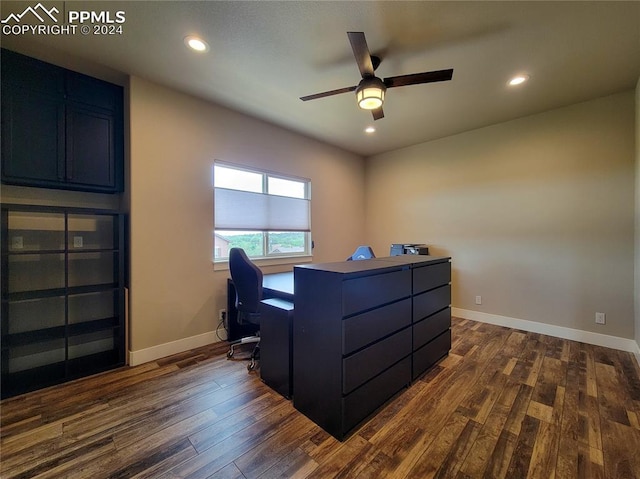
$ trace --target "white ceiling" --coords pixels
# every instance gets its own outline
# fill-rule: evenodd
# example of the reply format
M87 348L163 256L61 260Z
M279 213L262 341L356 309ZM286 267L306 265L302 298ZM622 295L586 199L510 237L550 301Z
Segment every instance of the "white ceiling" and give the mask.
M105 36L91 35L2 35L2 46L68 66L75 63L106 66L110 69L156 81L366 156L383 152L633 88L640 77L640 1L627 2L469 2L393 1L389 2L237 1L194 1L66 2L41 0L46 7L57 5L60 10L125 11L126 17L122 35ZM380 78L454 67L453 81L389 89L384 106L385 118L374 123L369 112L358 109L353 92L302 103L300 96L358 84L360 76L345 32L364 31L371 52L384 58L376 73ZM186 49L183 40L186 35L198 34L210 43L210 51L202 55ZM2 18L37 2L2 2ZM507 87L508 78L517 73L528 73L531 80L518 88ZM373 124L378 129L374 135L364 134L364 127Z

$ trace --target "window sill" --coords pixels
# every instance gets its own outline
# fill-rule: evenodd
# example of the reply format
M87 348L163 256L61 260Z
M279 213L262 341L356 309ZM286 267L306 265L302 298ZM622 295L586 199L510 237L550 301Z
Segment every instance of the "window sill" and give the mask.
M314 257L310 256L296 256L294 257L287 257L265 258L251 259L258 267L264 267L296 264L311 263ZM228 260L219 260L213 262L214 266L214 271L229 271Z

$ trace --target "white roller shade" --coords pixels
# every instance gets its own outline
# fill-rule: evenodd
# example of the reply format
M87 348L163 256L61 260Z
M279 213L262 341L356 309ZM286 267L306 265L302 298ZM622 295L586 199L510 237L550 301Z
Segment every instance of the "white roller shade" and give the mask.
M283 231L310 231L310 200L304 199L271 195L216 187L214 195L215 206L214 221L216 229L237 230Z

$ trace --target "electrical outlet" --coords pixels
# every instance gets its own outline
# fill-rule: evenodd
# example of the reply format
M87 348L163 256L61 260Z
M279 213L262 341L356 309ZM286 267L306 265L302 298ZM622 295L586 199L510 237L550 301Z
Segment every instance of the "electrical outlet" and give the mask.
M605 314L606 313L597 312L595 314L595 323L598 324L605 324L605 319L606 321Z
M24 245L23 236L13 236L11 239L11 248L15 250L18 249L23 249Z
M475 296L475 304L477 305L481 305L482 303L482 298L479 294L478 296Z
M83 237L81 236L74 236L73 239L73 247L76 248L82 248L83 246Z
M224 321L226 318L226 310L224 309L220 309L219 312L219 321Z

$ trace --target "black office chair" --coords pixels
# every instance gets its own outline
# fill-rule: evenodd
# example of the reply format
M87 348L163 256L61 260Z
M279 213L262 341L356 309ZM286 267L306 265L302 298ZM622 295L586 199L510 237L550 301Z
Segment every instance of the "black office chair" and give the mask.
M351 256L347 258L347 261L356 260L371 259L376 257L371 247L365 245L363 246L359 246Z
M259 358L259 346L260 302L262 298L262 288L263 276L262 272L247 256L242 248L232 248L229 253L229 267L231 276L236 292L235 306L238 312L237 320L240 325L255 325L255 334L232 342L227 355L228 359L234 356L234 347L239 344L257 343L250 357L251 361L248 367L249 371L254 370L257 364L255 360Z

